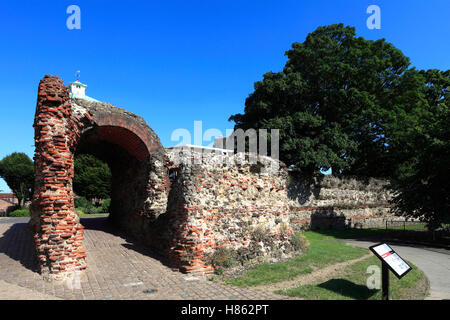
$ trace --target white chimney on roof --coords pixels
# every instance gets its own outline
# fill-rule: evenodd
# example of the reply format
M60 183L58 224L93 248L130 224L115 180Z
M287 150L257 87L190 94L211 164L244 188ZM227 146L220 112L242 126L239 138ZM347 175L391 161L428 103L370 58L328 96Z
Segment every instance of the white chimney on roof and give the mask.
M83 99L85 100L98 102L99 101L90 97L86 96L86 91L87 85L84 84L79 81L79 75L80 71L77 71L77 79L74 83L70 83L70 97L73 98Z

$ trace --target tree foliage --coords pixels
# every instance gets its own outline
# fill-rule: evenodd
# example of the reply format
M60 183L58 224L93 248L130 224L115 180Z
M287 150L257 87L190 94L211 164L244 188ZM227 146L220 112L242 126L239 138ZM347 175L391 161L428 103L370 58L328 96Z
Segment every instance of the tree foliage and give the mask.
M236 123L236 128L255 128L280 129L280 157L286 164L295 166L309 173L331 169L335 173L366 175L381 177L390 176L392 172L393 155L390 151L389 138L395 121L400 122L394 114L399 112L410 117L413 123L417 115L409 109L415 108L407 103L399 94L407 94L401 89L413 84L408 93L411 99L418 93L414 83L415 69L409 69L409 59L399 50L383 39L374 41L355 36L355 29L339 24L319 28L308 35L304 43L294 43L291 50L286 52L288 60L282 72L276 73L266 73L263 80L255 83L255 90L246 100L244 114L236 114L229 118Z
M392 180L391 188L396 192L395 202L397 213L422 218L433 228L448 216L450 199L449 116L448 91L450 87L449 71L429 70L418 70L410 66L410 61L401 51L383 39L372 41L356 36L354 28L340 24L316 28L303 43L294 43L286 55L288 59L282 72L264 74L262 81L256 82L254 92L246 99L244 113L232 115L229 120L236 122L235 129L280 129L280 160L308 174L330 169L337 174L387 178Z
M95 199L105 199L110 197L111 185L111 172L107 164L93 156L88 154L82 154L76 157L74 165L75 165L75 173L73 181L73 188L75 193L90 200Z
M33 193L34 181L34 168L33 161L24 153L19 153L15 152L7 156L0 161L0 176L5 180L9 187L17 198L21 207L25 205L25 200L30 200Z
M450 218L450 96L449 92L450 84L450 71L428 70L420 73L425 84L423 88L423 95L427 101L430 112L423 117L420 125L410 128L405 134L405 139L410 146L404 154L404 160L399 163L397 177L391 183L391 187L397 192L393 201L398 214L406 213L410 216L420 218L428 223L429 229L436 229L444 222L449 222Z

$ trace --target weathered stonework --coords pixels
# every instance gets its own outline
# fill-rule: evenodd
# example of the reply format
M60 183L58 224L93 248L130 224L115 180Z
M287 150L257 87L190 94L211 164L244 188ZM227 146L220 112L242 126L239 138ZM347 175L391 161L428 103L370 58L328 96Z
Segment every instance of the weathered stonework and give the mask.
M287 193L286 183L287 173L286 169L270 171L275 161L267 157L259 157L257 164L251 164L240 155L226 156L209 153L204 154L200 162L195 164L195 153L174 150L168 154L174 164L177 176L172 185L167 216L168 221L174 231L168 236L171 240L170 257L177 260L177 264L182 265L182 270L193 273L212 272L212 267L205 263L206 257L216 249L226 247L236 249L254 247L266 258L285 258L292 254L289 242L293 233L289 225L289 208L286 201ZM266 233L271 242L269 243L256 239L252 236L255 232Z
M140 117L108 104L69 98L69 90L58 77L44 76L39 85L38 98L34 125L35 131L35 191L31 208L30 226L35 232L35 240L42 274L61 275L86 268L86 253L82 246L84 228L79 222L79 218L75 212L72 185L74 156L78 153L91 153L108 162L113 173L112 190L111 219L128 231L135 233L134 225L140 220L154 220L166 210L169 181L167 174L167 164L168 160L157 136Z
M161 145L159 139L142 118L109 104L78 99L70 99L68 89L58 77L46 76L40 81L34 127L35 131L35 192L32 205L30 226L35 232L35 239L42 273L61 278L71 272L87 268L86 253L82 245L84 229L75 211L72 186L74 157L81 153L90 153L107 162L112 171L111 221L167 258L170 263L182 271L197 274L211 273L215 270L207 261L208 254L221 247L250 248L264 258L276 257L280 259L288 257L293 252L289 241L292 234L289 224L289 211L286 184L287 171L283 168L278 171L279 163L266 157L253 164L240 160L239 154L231 157L206 154L198 164L188 153L173 151L168 155ZM263 239L254 236L255 232L263 233L268 236ZM170 183L169 171L178 176Z
M69 90L58 77L46 76L40 82L34 123L35 133L35 191L31 208L30 226L35 232L35 239L41 272L54 278L63 277L74 271L87 269L88 258L83 247L84 229L74 209L74 196L72 186L75 155L83 153L92 154L108 163L112 173L110 220L128 233L163 255L174 268L193 274L202 274L215 272L210 259L217 249L238 251L243 259L271 262L288 258L299 253L294 250L293 231L308 228L314 229L375 226L388 217L390 195L383 190L380 182L341 181L333 177L316 178L312 180L289 177L287 168L279 161L266 157L248 158L249 154L221 155L210 153L199 154L177 149L167 152L162 146L157 136L142 118L125 110L106 103L69 98Z
M291 227L296 231L311 229L328 229L361 228L380 227L385 225L386 220L402 220L402 217L396 217L390 212L391 206L389 202L392 196L384 187L387 181L372 179L367 180L350 178L339 178L329 175L306 179L291 173L288 186L288 193L291 216Z

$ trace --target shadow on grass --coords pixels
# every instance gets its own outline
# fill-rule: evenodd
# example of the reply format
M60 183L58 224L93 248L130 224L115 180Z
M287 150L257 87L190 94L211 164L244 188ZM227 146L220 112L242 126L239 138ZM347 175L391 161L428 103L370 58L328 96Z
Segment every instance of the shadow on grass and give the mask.
M332 291L340 295L348 297L353 299L360 300L367 300L377 293L379 290L368 289L368 287L354 283L345 279L331 279L327 281L318 285L318 287Z

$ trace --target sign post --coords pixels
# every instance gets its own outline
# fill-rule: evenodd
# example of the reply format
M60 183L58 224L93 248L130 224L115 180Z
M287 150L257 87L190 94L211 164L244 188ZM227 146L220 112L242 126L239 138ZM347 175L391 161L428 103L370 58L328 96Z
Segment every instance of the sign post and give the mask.
M389 300L389 270L395 274L398 279L400 279L408 273L412 268L388 245L384 243L380 243L368 248L382 261L382 300Z
M382 262L382 300L389 300L389 269L387 265L383 260Z

